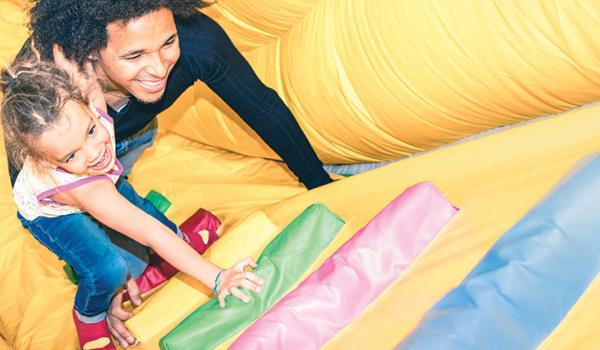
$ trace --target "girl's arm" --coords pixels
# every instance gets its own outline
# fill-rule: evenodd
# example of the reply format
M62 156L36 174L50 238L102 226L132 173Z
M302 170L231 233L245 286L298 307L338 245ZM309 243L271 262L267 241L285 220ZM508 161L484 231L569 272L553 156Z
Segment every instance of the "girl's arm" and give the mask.
M217 276L222 269L206 260L192 248L159 221L134 205L118 192L114 184L108 178L104 180L97 180L62 193L54 199L65 202L74 202L79 207L107 226L129 237L142 244L150 247L164 259L178 269L196 279L212 289ZM242 287L259 293L262 281L255 273L243 271L246 265L256 267L255 263L250 259L246 259L230 268L224 271L221 277L220 287L218 291L219 300L224 307L224 297L231 294L247 302L251 299L245 294L237 288Z

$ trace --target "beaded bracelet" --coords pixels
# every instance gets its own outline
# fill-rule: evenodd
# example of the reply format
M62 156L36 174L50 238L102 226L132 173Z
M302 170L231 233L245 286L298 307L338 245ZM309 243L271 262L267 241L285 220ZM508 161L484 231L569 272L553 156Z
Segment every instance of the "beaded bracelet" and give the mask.
M222 273L226 270L222 269L221 269L215 278L214 285L213 289L212 290L214 295L218 295L218 290L222 275Z

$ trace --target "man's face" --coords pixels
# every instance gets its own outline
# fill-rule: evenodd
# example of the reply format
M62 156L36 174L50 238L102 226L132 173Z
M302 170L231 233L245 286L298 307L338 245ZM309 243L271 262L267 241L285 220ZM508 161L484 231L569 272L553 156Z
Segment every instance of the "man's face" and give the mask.
M104 79L109 90L119 91L128 95L132 95L140 101L151 103L157 101L164 93L168 76L174 65L180 57L179 43L173 13L168 9L162 8L138 18L133 19L125 24L118 22L109 23L107 27L108 39L107 47L99 51L99 77Z

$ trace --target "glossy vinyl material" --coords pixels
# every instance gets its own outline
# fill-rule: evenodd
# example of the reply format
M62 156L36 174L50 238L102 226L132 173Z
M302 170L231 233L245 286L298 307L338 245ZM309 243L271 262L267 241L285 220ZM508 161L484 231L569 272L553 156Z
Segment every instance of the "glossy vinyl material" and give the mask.
M269 243L257 261L258 267L254 270L264 281L261 293L248 292L253 300L248 304L232 296L226 297L227 308L221 308L216 298L203 305L191 314L160 341L161 348L165 350L186 349L196 348L201 349L212 349L256 319L280 299L294 284L326 246L332 241L345 222L322 204L315 204L308 207Z
M600 216L597 211L600 200L600 155L593 155L577 166L572 175L568 177L538 205L499 239L463 282L440 301L427 313L419 326L397 349L453 349L457 350L478 349L534 349L550 334L581 296L600 271L600 256L597 251L600 246Z
M432 183L426 182L411 186L396 198L322 264L320 268L314 272L294 290L272 308L240 336L230 348L235 350L250 349L319 349L323 344L357 316L366 307L394 280L405 270L455 214L457 210Z

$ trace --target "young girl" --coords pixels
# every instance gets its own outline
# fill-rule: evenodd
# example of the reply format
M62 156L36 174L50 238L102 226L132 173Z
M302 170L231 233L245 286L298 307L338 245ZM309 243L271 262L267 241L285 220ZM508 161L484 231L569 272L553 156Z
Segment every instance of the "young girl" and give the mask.
M106 314L113 296L126 282L129 277L137 278L141 271L132 272L128 255L110 241L103 228L90 218L83 226L77 218L86 212L97 221L149 247L170 264L211 288L218 297L222 307L227 295L231 294L247 302L249 298L239 287L258 292L262 281L255 273L243 271L246 266L257 267L251 259L246 259L225 270L208 262L177 235L177 227L149 203L138 195L127 181L119 176L122 168L115 154L115 144L112 120L106 113L101 94L89 94L87 98L75 88L67 73L50 64L41 62L36 54L32 59L18 58L13 67L3 70L0 85L4 98L1 108L2 122L7 153L11 162L21 169L14 185L13 194L18 210L18 217L35 238L74 268L80 279L74 305L73 315L81 347L85 349L114 349L106 319ZM93 97L93 105L87 103Z

